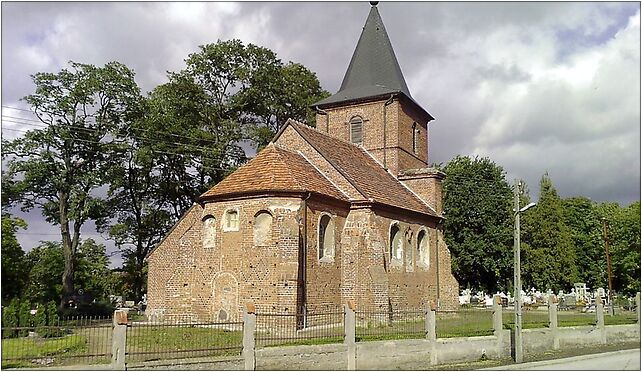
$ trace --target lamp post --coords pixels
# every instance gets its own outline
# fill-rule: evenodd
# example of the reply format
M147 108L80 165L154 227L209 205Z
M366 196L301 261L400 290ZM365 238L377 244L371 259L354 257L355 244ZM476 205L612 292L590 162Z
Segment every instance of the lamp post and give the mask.
M521 184L519 180L515 179L514 198L514 283L515 300L514 309L514 358L516 363L523 363L522 319L521 304L522 306L521 291L521 273L520 240L520 214L530 208L536 205L536 203L531 203L520 209L519 202L519 198L521 191Z

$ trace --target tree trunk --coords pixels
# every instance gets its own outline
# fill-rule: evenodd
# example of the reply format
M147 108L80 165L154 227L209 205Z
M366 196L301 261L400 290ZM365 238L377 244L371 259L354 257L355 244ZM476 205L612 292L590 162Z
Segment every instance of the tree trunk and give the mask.
M60 309L64 308L67 302L74 293L74 257L71 236L70 237L68 214L68 205L67 194L61 191L59 195L60 225L64 263L64 269L62 277L62 293L60 305Z

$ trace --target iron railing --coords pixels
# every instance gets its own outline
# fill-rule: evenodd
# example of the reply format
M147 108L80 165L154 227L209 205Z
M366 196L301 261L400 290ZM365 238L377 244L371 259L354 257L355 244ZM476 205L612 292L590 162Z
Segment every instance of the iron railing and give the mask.
M416 309L398 310L394 310L383 307L372 307L368 308L358 308L356 312L356 341L361 342L366 341L396 339L421 338L425 338L425 320L426 314L425 310Z
M469 309L460 309L453 311L445 311L441 310L436 312L436 336L439 338L483 336L493 335L493 313L492 309L484 308L471 308Z
M273 313L257 313L257 326L255 335L256 345L260 347L269 346L339 343L343 342L345 336L344 323L344 311L337 310L314 313L287 313L283 314Z
M243 322L197 321L187 318L178 318L165 318L161 321L130 321L127 326L126 343L125 349L127 362L145 362L158 360L182 359L200 357L240 356L242 349L242 332Z
M2 368L10 368L14 367L31 368L50 366L61 366L77 364L107 364L111 362L112 337L112 317L99 317L79 316L52 320L49 325L43 326L15 327L2 327L2 349L1 354Z

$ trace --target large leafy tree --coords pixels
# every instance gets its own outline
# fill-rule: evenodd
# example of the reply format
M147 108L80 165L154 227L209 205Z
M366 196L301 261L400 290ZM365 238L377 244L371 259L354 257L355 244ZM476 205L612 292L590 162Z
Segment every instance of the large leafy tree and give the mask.
M50 301L56 301L62 296L62 286L59 279L63 272L65 267L63 249L60 242L44 241L28 253L26 258L28 268L23 275L29 278L24 296L32 302L44 304ZM90 238L81 242L74 260L75 270L75 283L80 290L99 300L104 300L108 295L109 260L105 253L105 246L97 243Z
M102 67L70 62L70 68L66 68L57 73L38 73L32 76L36 88L34 93L24 98L31 106L38 119L45 125L44 129L31 130L22 137L11 141L3 141L2 155L8 162L8 179L12 181L13 192L25 211L37 206L47 221L60 227L63 263L61 307L74 292L74 264L82 227L89 220L97 218L103 214L102 202L95 191L107 182L105 176L111 164L107 155L112 142L114 129L121 123L128 120L140 97L139 89L134 81L134 73L121 63L111 62Z
M640 289L640 202L636 201L623 209L618 203L604 203L597 205L596 210L601 219L603 217L608 225L607 235L610 247L610 252L612 267L613 289L618 292L632 295Z
M16 231L20 228L26 228L26 224L23 220L6 215L3 215L1 219L2 223L2 242L1 246L2 276L2 304L6 306L14 298L20 297L27 282L26 263L25 254L20 245L16 237Z
M494 292L499 289L508 290L511 276L512 262L512 248L511 189L506 180L503 169L487 158L456 156L443 169L446 175L443 185L444 189L445 239L452 253L452 261L453 271L461 286Z
M537 205L522 215L522 232L523 282L526 287L534 287L541 290L568 290L578 278L578 271L576 266L575 253L571 232L565 223L564 218L563 204L556 191L549 176L545 174L540 181L540 196Z
M562 200L563 217L565 225L569 228L573 245L575 257L575 262L578 272L578 280L586 283L589 288L606 287L606 267L604 247L602 235L602 227L599 216L596 210L594 203L586 197L573 197Z

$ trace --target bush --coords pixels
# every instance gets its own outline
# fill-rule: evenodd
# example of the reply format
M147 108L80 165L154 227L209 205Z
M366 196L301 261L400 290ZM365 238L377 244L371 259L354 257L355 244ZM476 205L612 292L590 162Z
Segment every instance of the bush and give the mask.
M2 328L11 328L18 327L19 321L18 313L19 305L19 299L14 298L7 307L2 308ZM11 330L7 329L2 331L2 338L11 338L18 337L18 333L17 330Z
M115 310L114 306L110 302L98 302L87 304L78 304L76 308L68 308L63 310L61 314L63 318L74 316L111 316Z

